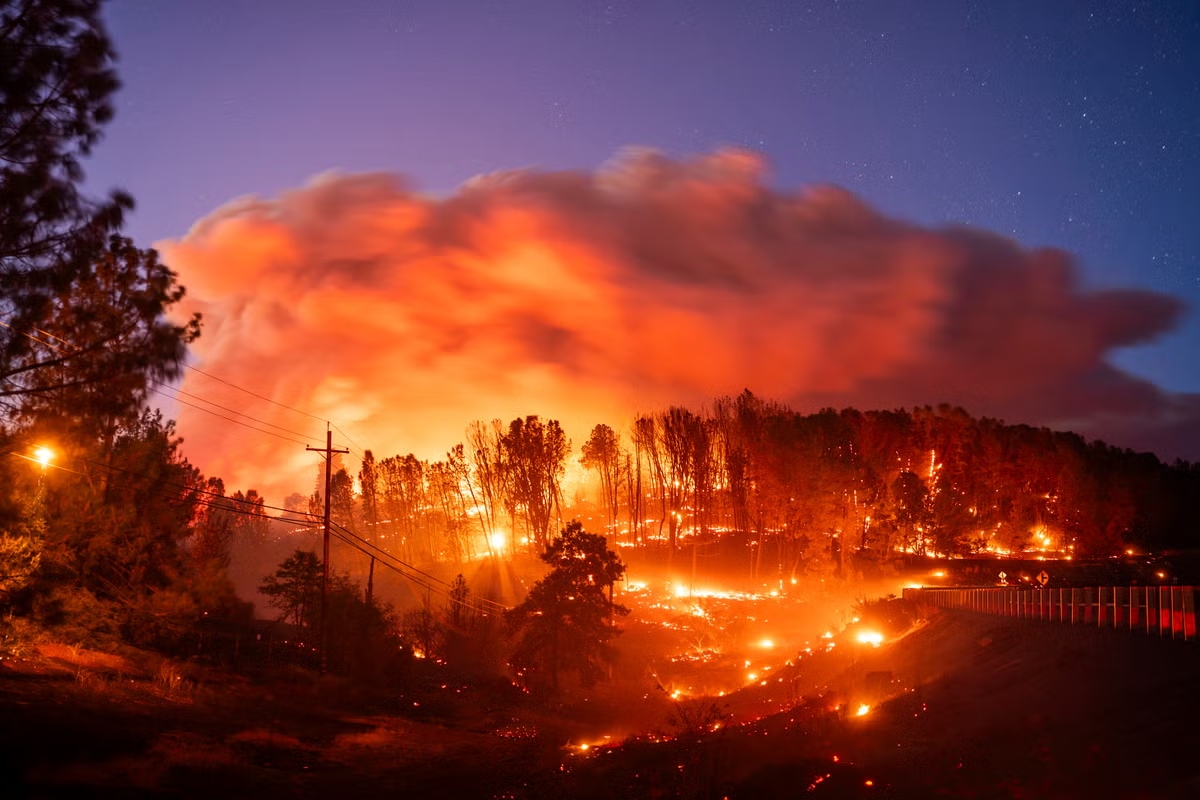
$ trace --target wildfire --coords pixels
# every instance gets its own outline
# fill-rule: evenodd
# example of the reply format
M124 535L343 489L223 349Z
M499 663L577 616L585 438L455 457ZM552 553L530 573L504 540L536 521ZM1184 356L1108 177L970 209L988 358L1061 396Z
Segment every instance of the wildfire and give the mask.
M863 704L859 705L854 715L859 717L864 716L868 714L871 708L870 704Z
M868 644L874 647L879 647L883 640L883 635L876 631L869 631L865 630L859 632L856 637L857 641L864 644Z

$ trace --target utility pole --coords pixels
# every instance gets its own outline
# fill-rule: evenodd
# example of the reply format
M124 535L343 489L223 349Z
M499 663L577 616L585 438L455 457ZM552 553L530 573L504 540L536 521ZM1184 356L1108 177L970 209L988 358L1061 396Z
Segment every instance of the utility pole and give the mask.
M316 448L306 445L306 450L324 453L325 463L323 538L323 569L320 625L321 653L321 672L326 673L328 665L328 622L327 618L330 550L332 455L348 453L348 449L333 450L331 428L327 425L327 442L325 448Z

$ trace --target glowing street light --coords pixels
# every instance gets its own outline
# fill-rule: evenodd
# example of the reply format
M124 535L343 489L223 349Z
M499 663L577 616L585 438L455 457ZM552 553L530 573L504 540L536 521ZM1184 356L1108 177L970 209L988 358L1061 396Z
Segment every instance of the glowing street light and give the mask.
M40 464L44 470L53 459L55 454L49 447L41 446L34 450L33 456L35 461Z

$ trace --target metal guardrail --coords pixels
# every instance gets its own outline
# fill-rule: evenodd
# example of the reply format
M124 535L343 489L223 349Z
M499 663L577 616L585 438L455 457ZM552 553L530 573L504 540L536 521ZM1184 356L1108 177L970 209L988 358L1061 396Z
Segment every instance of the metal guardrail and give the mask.
M1078 588L1029 588L1023 587L951 588L929 587L903 589L904 599L936 607L990 614L1020 619L1038 620L1141 632L1166 638L1195 641L1197 636L1196 599L1200 586L1102 586Z

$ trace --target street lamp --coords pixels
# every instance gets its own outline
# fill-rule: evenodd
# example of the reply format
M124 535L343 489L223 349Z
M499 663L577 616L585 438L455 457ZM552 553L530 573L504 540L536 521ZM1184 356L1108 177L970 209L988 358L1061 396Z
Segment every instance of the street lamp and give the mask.
M34 450L33 456L35 461L40 464L43 469L44 470L54 458L54 453L49 447L41 446Z

